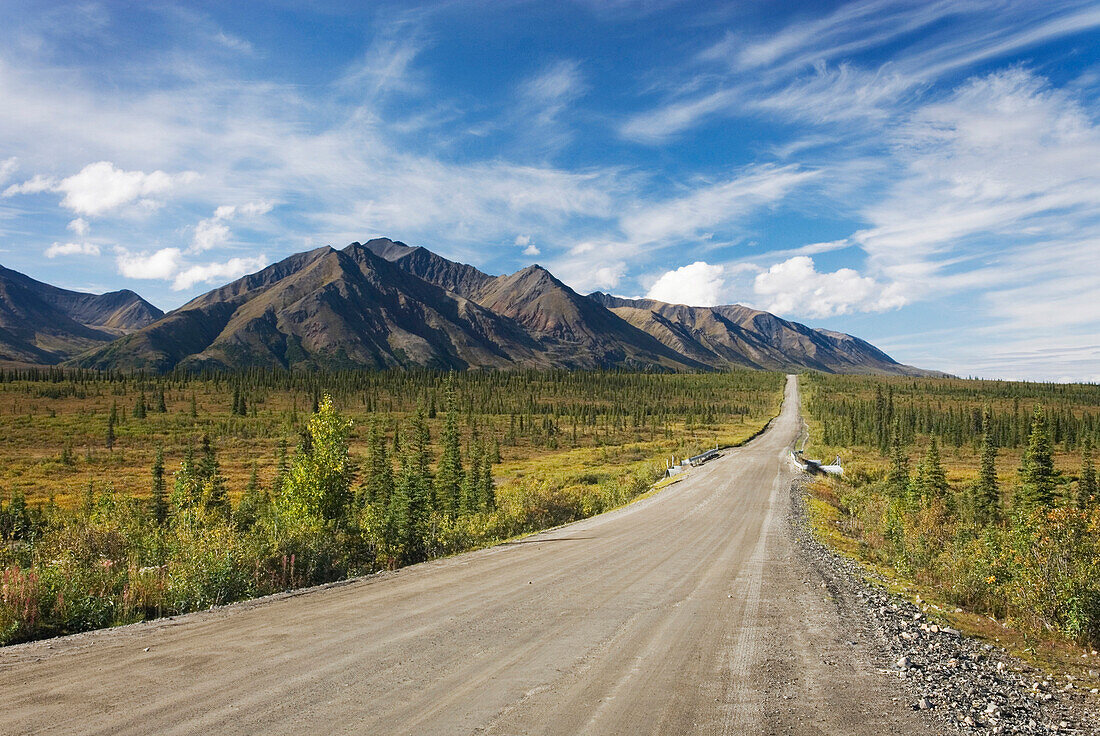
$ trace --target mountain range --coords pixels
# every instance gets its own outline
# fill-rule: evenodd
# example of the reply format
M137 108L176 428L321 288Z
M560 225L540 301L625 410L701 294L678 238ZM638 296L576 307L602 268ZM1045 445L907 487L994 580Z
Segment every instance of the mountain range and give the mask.
M693 307L643 299L626 299L601 293L579 294L537 264L508 275L494 276L421 248L382 238L337 249L325 247L291 256L260 271L213 290L166 314L128 290L95 296L59 289L0 267L0 359L120 370L231 369L258 366L306 369L371 368L507 369L516 367L582 369L613 368L636 370L725 370L731 368L924 375L930 372L900 364L872 345L851 335L813 328L740 305Z
M161 318L164 313L132 291L123 290L97 295L63 289L35 280L21 273L0 266L0 360L34 364L56 364L150 324Z

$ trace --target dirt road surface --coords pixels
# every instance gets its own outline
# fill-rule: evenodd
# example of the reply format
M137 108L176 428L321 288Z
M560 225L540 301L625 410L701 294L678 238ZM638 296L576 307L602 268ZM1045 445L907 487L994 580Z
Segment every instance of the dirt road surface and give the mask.
M682 482L617 511L497 547L313 591L175 618L0 650L0 733L5 734L571 734L917 734L928 727L870 661L868 649L801 562L785 525L791 475L785 456L800 430L797 381L791 378L781 414L760 438L690 472Z

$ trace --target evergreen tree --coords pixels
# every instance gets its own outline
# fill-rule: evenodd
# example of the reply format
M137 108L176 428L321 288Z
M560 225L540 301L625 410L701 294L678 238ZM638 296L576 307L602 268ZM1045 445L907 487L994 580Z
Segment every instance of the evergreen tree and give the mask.
M167 411L164 392L163 388L158 388L156 400L156 411L159 413L166 413Z
M886 479L887 490L890 495L896 498L903 498L910 484L909 458L902 444L899 424L895 422L891 435L891 466Z
M945 499L949 490L939 451L938 439L933 435L930 440L928 450L918 465L917 470L910 484L910 499L915 505L923 500L940 499Z
M468 514L473 514L479 512L482 502L482 477L483 449L481 440L474 438L469 449L467 466L463 478L460 496L462 512Z
M942 499L946 497L949 490L949 486L946 479L946 474L942 464L937 437L933 435L930 440L929 450L925 458L926 468L925 480L927 496Z
M190 397L189 413L191 418L197 418L198 414L197 407L197 399L196 395L193 391Z
M254 527L269 503L269 499L264 493L259 484L257 465L253 462L248 483L234 514L234 523L240 529L245 530Z
M183 511L196 507L202 502L202 484L195 463L193 446L188 446L179 468L175 473L172 497L173 503L178 510Z
M394 485L393 469L387 451L387 443L382 428L380 418L373 416L369 428L368 439L367 476L365 483L365 489L368 502L383 510L388 509Z
M115 443L116 437L115 429L118 419L117 406L115 402L112 402L108 418L105 441L107 449L112 450Z
M1023 456L1020 471L1019 506L1025 510L1049 507L1054 501L1055 479L1052 445L1048 425L1041 406L1036 405L1032 419L1027 448Z
M142 390L137 398L133 412L133 417L136 419L142 420L146 418L147 414L146 397L144 391Z
M1077 497L1078 507L1083 510L1088 509L1096 501L1097 491L1097 479L1092 455L1093 447L1091 437L1086 436L1082 444L1082 464L1078 484L1078 492Z
M495 510L496 505L495 486L492 474L492 457L487 453L482 456L482 464L480 480L480 505L485 512L491 512Z
M983 431L980 449L980 456L979 477L974 489L974 509L976 519L981 523L987 523L996 521L1000 513L1000 491L997 478L996 465L997 449L993 436L990 413L988 409L984 413L982 423Z
M289 469L287 443L285 438L280 440L276 456L276 474L272 484L272 494L277 497L282 491Z
M436 501L438 507L450 518L456 518L460 507L461 485L463 472L457 416L454 398L453 377L448 385L446 403L446 416L440 440L441 444L441 455L437 468L435 481Z
M204 433L201 439L201 450L202 454L197 469L197 478L202 488L202 500L204 505L208 510L226 514L229 510L228 494L224 478L220 472L220 467L216 457L216 451L208 435Z
M430 469L430 437L423 405L419 405L416 412L408 421L404 434L404 445L401 456L401 466L395 489L405 507L400 542L407 562L416 562L427 558L430 544L433 493Z
M168 513L163 448L158 445L152 468L152 481L150 507L150 511L153 519L158 525L162 525L166 522Z

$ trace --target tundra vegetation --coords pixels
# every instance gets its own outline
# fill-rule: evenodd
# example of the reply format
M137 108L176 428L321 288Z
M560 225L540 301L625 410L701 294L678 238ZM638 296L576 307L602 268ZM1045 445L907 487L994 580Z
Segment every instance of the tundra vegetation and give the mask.
M759 431L780 406L784 378L774 373L655 374L608 372L383 372L301 373L255 369L237 373L133 375L52 369L0 370L0 575L0 644L143 620L408 564L473 548L604 511L643 494L662 475L668 456L684 457L714 445L738 443Z
M889 568L942 602L994 618L1031 641L1067 641L1095 648L1100 645L1100 508L1094 458L1100 426L1100 386L944 379L878 378L813 375L803 396L811 427L807 454L844 455L845 476L815 482L812 507L837 542L868 562Z

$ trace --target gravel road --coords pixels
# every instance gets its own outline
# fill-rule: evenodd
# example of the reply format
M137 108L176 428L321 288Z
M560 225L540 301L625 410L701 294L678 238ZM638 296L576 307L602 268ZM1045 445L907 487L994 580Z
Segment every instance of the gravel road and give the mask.
M919 734L940 732L943 722L912 707L912 694L898 676L881 668L881 644L852 623L789 528L791 470L785 456L800 431L797 380L790 378L782 413L761 437L695 470L666 490L614 512L496 547L324 588L226 607L196 614L0 650L0 734L289 734L311 733L506 734Z

